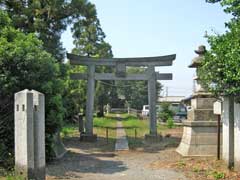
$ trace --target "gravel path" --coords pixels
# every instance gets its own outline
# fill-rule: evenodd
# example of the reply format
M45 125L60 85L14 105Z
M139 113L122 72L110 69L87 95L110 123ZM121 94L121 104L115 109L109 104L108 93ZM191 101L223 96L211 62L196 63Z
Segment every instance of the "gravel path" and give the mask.
M115 151L127 151L129 150L128 141L126 136L125 129L124 129L121 121L118 121L117 124L116 134L116 138Z
M168 161L170 157L171 159L178 155L175 153L174 149L164 150L160 150L159 152L131 151L124 152L106 151L102 151L98 149L94 148L97 144L80 143L77 138L74 139L70 138L65 143L69 151L62 160L57 160L53 162L47 166L47 180L64 179L75 180L79 179L90 180L96 180L94 179L103 180L157 180L187 180L182 173L173 170L161 169L155 169L151 168L150 164L156 161ZM98 145L104 145L100 138Z

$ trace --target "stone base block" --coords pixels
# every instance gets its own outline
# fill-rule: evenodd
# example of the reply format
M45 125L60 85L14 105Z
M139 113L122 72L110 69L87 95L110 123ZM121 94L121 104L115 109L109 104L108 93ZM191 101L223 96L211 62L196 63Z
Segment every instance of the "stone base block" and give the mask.
M189 111L188 112L188 120L191 121L208 121L212 122L213 121L217 121L217 115L213 114L213 109L193 109Z
M240 161L235 161L234 164L234 170L238 172L240 171Z
M156 142L160 142L163 138L162 137L162 135L156 134L158 135L146 134L145 137L145 141L150 142L154 142L152 143Z
M54 157L55 155L54 159L61 159L67 152L67 151L61 139L60 134L58 131L54 136L54 140L53 145Z
M81 134L80 137L80 141L87 142L96 142L97 140L97 135L95 134Z
M206 123L203 122L199 123L199 122L195 124L191 122L192 126L184 126L183 134L181 142L179 146L176 150L177 152L183 156L217 156L217 125L213 126L213 123L206 122Z
M25 166L20 165L16 164L15 167L15 175L16 175L23 179L28 179L41 180L45 180L45 167L39 168L34 168L36 169L30 168L28 168Z

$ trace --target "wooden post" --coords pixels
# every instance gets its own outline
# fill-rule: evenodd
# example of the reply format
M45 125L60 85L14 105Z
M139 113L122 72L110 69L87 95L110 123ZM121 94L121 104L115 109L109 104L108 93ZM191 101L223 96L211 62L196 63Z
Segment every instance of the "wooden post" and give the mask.
M106 138L108 144L108 127L106 127Z
M217 130L217 159L220 160L220 125L221 115L218 115Z
M88 74L87 91L87 95L86 112L86 134L89 135L93 135L93 122L94 104L94 100L95 82L94 76L95 70L95 65L89 65L88 68Z
M217 159L220 160L220 144L221 146L220 142L221 124L220 125L222 110L222 102L218 101L216 101L215 103L214 101L213 108L213 113L217 115L218 119L217 120Z
M135 127L135 141L137 137L137 129Z
M81 114L78 115L79 125L79 131L80 133L84 132L84 126L83 119L83 115Z
M148 94L149 110L150 126L150 135L157 135L156 120L156 81L155 70L154 66L149 66L148 68L148 72L150 75L150 79L148 81Z

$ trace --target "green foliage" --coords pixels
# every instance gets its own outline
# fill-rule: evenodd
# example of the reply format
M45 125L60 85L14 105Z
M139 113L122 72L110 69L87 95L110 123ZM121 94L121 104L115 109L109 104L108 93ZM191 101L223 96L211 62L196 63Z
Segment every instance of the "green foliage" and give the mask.
M116 119L114 118L104 117L98 118L100 117L96 117L95 119L94 117L94 121L93 124L94 122L94 127L107 128L105 127L115 128L116 126Z
M225 177L225 173L216 171L214 171L213 174L213 176L215 180L224 179Z
M147 105L148 103L148 86L147 81L118 81L116 85L117 85L118 89L118 94L122 95L124 96L126 101L131 108L134 108L140 110L142 109L143 105ZM142 68L132 68L132 67L127 69L127 73L131 74L136 73L144 73L146 69ZM161 88L162 88L160 83L158 81L157 83L157 95Z
M161 107L162 109L159 113L159 117L163 122L167 122L166 121L173 118L174 113L170 108L170 104L168 103L161 103Z
M78 24L79 20L96 16L96 11L95 6L86 0L70 0L72 1L64 0L53 0L49 1L45 0L27 0L23 1L15 0L2 0L0 3L0 8L8 13L13 22L14 27L20 29L26 33L36 33L41 41L42 39L44 49L52 54L59 62L63 61L64 53L64 49L60 40L61 38L61 33L66 29L68 25L73 25Z
M193 172L198 173L201 171L200 167L196 166L193 167Z
M101 28L99 20L96 16L92 16L91 11L89 15L88 12L86 18L79 19L74 25L71 29L73 33L74 43L75 47L72 52L79 55L83 56L94 57L113 57L111 47L109 43L105 42L105 35ZM96 108L98 111L97 116L104 116L103 111L104 113L104 105L110 102L111 93L112 95L114 90L110 85L114 83L110 81L106 81L102 82L97 82L95 90L96 91L95 100ZM81 102L85 107L86 88L86 84L81 82L74 81L76 87L68 85L68 91L77 92L78 96L83 98ZM111 72L111 69L108 67L96 67L96 72ZM82 70L72 67L69 71L75 72L79 72ZM76 107L80 106L81 108L80 102L74 102ZM84 91L79 92L76 88L84 89ZM70 80L67 84L73 84ZM73 101L70 96L69 101L71 102ZM96 11L94 8L92 11Z
M187 165L186 162L185 162L182 160L181 160L177 162L177 164L179 168L183 168Z
M235 17L239 18L240 14L240 4L239 0L206 0L206 2L213 3L221 2L219 3L224 7L225 7L224 11L227 13L229 13L233 15Z
M75 115L85 110L86 100L86 93L87 89L86 84L87 82L84 80L79 81L71 80L70 77L70 73L86 73L86 67L80 66L71 67L69 64L66 64L67 68L67 77L65 81L64 82L64 95L63 93L64 101L64 107L66 108L65 115L65 121L71 122L74 115Z
M63 84L61 80L59 80L60 72L60 67L52 56L44 50L42 42L36 38L35 34L30 34L26 35L19 30L17 30L10 26L1 27L0 36L0 109L0 146L6 152L0 155L0 159L5 161L13 156L14 136L14 126L13 107L14 93L15 93L24 89L34 89L45 94L46 104L45 103L46 111L46 149L47 157L49 158L52 151L52 136L61 126L64 110L62 104L62 95ZM0 10L1 18L4 13ZM10 22L6 16L6 22ZM7 26L9 23L5 23Z
M67 137L72 136L77 133L79 133L78 128L78 124L67 124L63 125L63 127L61 131L61 136L63 137Z
M238 1L223 0L221 2L222 6L227 6L226 11L230 13L231 11L234 15L234 19L230 21L227 26L227 30L224 34L220 35L207 36L211 48L205 55L204 60L201 67L199 71L199 75L201 80L206 88L214 93L218 96L220 95L239 96L240 92L240 44L239 40L240 32L240 23L239 19L240 9L240 5Z
M5 27L10 25L11 24L11 20L8 16L7 13L3 12L5 11L0 11L0 29L1 29Z
M174 121L172 117L169 117L167 120L167 126L170 130L171 129L174 127Z

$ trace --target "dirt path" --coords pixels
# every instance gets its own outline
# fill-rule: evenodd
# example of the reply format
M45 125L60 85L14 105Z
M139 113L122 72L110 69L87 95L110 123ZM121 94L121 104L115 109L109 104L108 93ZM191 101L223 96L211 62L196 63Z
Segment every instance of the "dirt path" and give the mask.
M170 158L174 158L178 156L173 149L166 150L162 150L158 152L154 151L153 152L149 151L131 151L119 153L114 151L114 149L109 151L102 151L101 148L106 144L105 140L100 138L97 144L84 143L80 143L77 137L68 139L65 142L68 152L63 159L59 160L53 162L47 166L47 180L63 179L78 180L76 179L93 180L97 179L100 180L141 180L188 180L181 173L173 170L161 169L155 169L151 168L150 164L156 161L166 161Z

